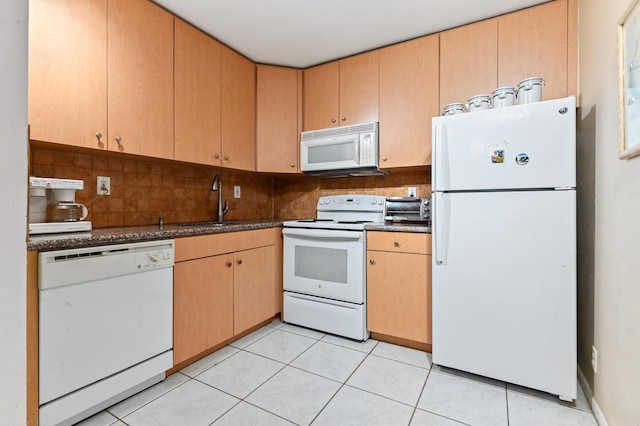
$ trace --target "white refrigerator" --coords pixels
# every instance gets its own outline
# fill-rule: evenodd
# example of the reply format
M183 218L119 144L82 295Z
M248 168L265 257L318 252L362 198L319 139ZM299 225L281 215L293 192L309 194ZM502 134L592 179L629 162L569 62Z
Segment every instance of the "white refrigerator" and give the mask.
M566 401L576 399L577 366L576 295L576 166L575 97L433 118L432 210L433 214L433 363L551 393Z

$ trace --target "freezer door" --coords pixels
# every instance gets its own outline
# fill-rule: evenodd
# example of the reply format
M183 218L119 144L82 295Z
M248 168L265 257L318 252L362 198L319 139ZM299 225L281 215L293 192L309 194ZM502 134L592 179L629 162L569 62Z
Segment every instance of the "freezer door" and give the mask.
M575 191L526 191L520 192L470 193L452 193L438 194L434 197L433 280L433 362L442 365L571 398L576 398L576 246Z
M433 118L433 147L434 163L432 169L432 183L435 191L535 188L575 187L575 143L576 137L575 124L576 118L575 97L561 99Z

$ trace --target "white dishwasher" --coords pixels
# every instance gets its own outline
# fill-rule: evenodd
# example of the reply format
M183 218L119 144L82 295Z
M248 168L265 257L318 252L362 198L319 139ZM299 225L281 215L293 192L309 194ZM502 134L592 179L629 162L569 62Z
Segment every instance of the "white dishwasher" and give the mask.
M174 244L172 240L135 243L46 252L39 253L39 422L41 426L73 424L165 378L165 371L173 367L173 280Z

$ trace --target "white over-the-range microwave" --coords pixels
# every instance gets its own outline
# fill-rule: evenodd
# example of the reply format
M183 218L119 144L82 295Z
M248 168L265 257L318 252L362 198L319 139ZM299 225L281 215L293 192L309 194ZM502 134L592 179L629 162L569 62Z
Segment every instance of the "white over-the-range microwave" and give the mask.
M349 126L302 132L300 146L300 163L302 172L309 175L324 177L365 176L387 174L379 168L378 121Z

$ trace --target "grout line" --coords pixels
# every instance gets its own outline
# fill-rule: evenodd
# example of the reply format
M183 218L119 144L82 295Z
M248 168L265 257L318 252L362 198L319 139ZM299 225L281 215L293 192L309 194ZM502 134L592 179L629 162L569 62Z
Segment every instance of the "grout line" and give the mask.
M507 422L507 426L509 426L510 422L509 407L509 403L508 393L509 395L508 389L506 381L504 385L505 395L505 399Z
M427 382L431 374L431 368L429 368L428 372L419 395L417 401L410 419L409 424L410 424L414 417L417 409L418 409L418 405L421 399L423 394L426 387Z

